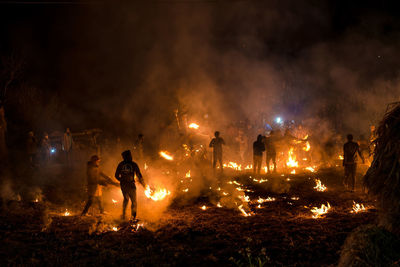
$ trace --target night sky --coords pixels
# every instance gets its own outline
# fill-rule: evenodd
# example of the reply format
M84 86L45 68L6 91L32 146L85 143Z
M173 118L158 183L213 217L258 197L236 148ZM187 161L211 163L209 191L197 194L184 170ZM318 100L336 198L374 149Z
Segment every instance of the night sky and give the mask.
M36 88L40 99L28 100L27 105L44 107L52 102L51 107L37 111L48 119L26 118L27 127L42 130L62 129L68 126L77 129L94 127L107 128L111 133L133 128L149 132L155 131L173 119L173 111L179 103L184 102L192 114L207 113L221 126L230 121L243 119L256 120L258 113L283 114L288 118L317 118L327 120L334 128L364 132L385 107L387 103L398 100L398 56L400 20L398 5L387 1L211 1L170 0L166 1L86 1L58 2L0 1L0 55L18 54L25 62L24 72L20 80L30 88ZM8 114L9 120L24 117L23 112L15 111L15 104L9 104ZM197 99L192 103L187 104L187 99Z

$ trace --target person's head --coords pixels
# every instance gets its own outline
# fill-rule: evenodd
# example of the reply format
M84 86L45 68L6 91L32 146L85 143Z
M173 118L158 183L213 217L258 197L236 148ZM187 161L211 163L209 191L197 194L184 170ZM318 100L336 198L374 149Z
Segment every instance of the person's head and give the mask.
M347 140L350 141L354 140L353 139L353 135L352 134L348 134L347 136Z
M262 141L262 136L260 133L257 137L257 141L259 142Z
M218 131L217 130L214 134L217 139L220 135L220 132Z
M70 133L70 129L68 128L66 128L66 133L70 134L68 133Z
M122 152L122 154L121 154L125 162L126 161L132 161L132 155L130 150L125 150L127 151Z
M99 156L95 155L94 155L92 156L91 157L90 162L98 166L99 166L100 162L100 160Z

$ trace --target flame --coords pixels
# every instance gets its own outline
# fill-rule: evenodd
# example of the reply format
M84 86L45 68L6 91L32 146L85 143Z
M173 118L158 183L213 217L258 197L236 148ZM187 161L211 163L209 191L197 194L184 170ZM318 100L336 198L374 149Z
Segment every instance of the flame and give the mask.
M206 210L207 208L204 204L201 208L202 210Z
M145 162L144 164L144 170L147 170L148 168L148 166Z
M187 192L189 191L189 188L184 189L182 191L186 193Z
M311 150L310 149L311 147L309 142L307 141L304 147L303 146L303 150L307 152Z
M290 168L298 167L298 162L296 160L296 156L294 154L294 149L292 146L289 150L288 154L289 158L288 156L288 162L287 160L286 165Z
M223 164L223 167L225 167L240 171L242 170L242 169L241 165L234 162L230 162L227 164Z
M245 196L239 196L240 199L244 202L250 202L250 200L249 196L243 195Z
M114 204L118 202L117 200L112 199L112 201Z
M193 122L194 123L190 123L188 127L188 128L193 129L197 129L195 130L199 129L200 126L197 124Z
M338 156L339 160L343 160L345 158L341 155Z
M39 202L39 199L37 198L33 201L35 202Z
M112 226L112 231L118 231L118 228L114 226L113 228Z
M291 174L296 174L296 170L293 169L291 172Z
M253 178L253 181L259 183L263 183L268 181L268 179L262 179L262 178L259 180L255 178Z
M63 215L66 216L70 216L71 215L69 211L66 209Z
M324 185L322 183L319 179L315 179L316 185L314 188L315 189L318 191L323 192L327 190L327 187Z
M190 169L185 175L186 178L190 178L191 176Z
M160 156L167 160L171 161L173 160L173 156L170 155L168 151L160 151L159 154Z
M251 165L247 165L245 168L245 170L249 170L253 169L253 166Z
M321 206L321 208L313 207L311 210L312 214L313 212L312 218L320 218L321 216L322 215L328 213L328 212L331 208L330 204L327 201L327 205L326 207L323 203Z
M351 213L354 213L363 212L367 210L364 206L363 204L359 204L354 201L353 200L353 205Z
M149 198L153 200L154 201L158 201L164 199L166 196L172 194L168 190L164 188L165 189L160 189L153 191L148 184L146 187L146 189L144 192L147 198Z
M238 209L241 211L242 215L246 217L251 216L251 214L246 212L243 208L243 205L239 205L241 206L238 206Z
M292 200L299 200L299 197L291 197Z
M266 199L262 199L264 198L259 197L257 201L257 202L261 204L265 202L271 202L276 200L277 199L269 197Z
M315 172L315 169L313 167L309 166L310 167L306 167L305 169L311 172Z
M217 207L222 208L222 206L219 201L217 204Z
M260 209L261 207L262 209L261 205L262 204L260 204L256 207Z

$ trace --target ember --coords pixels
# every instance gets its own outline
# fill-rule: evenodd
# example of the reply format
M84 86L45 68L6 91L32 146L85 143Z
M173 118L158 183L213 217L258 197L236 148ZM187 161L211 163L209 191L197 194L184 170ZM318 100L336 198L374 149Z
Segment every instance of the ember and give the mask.
M319 179L315 179L316 185L314 188L315 189L318 191L323 192L327 190L327 187L324 185L322 183Z
M353 201L353 205L351 213L356 213L363 212L367 210L364 206L363 204L355 203L357 202Z
M195 130L199 129L199 125L195 123L190 123L188 127L188 128L193 129L197 129Z
M157 201L162 200L167 196L171 194L168 190L164 188L165 189L160 189L153 191L147 184L146 189L144 192L147 198L149 198L153 200L153 201Z
M67 208L63 214L65 216L70 216L71 215L69 211L68 212Z
M160 151L159 154L160 156L167 160L171 161L173 160L173 156L172 156L166 151Z

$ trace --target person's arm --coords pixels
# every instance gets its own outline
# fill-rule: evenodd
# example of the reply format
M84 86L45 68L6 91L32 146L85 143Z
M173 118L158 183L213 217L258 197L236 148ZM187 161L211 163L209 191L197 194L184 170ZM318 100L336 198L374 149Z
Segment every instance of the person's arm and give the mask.
M209 147L214 147L214 139L212 139L209 145Z
M365 162L365 160L360 150L360 148L358 144L357 147L357 152L362 160L363 165Z
M145 189L146 185L144 181L143 177L137 164L135 166L135 170L136 176L137 176L139 181Z
M122 164L119 164L116 170L115 174L115 178L119 181L121 181L120 177L121 165Z
M112 178L102 172L100 172L100 174L104 179L107 185L108 184L109 184L117 186L119 185L118 183L112 180Z

